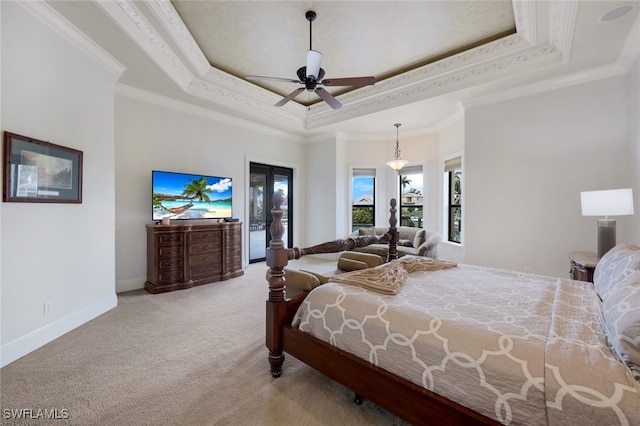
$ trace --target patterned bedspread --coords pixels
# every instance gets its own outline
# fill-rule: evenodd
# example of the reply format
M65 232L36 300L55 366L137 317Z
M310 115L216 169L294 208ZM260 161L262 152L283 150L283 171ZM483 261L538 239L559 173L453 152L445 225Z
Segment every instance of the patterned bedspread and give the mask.
M294 326L351 353L504 424L549 425L602 424L640 425L640 386L610 350L601 328L599 306L592 286L581 282L466 265L448 269L410 273L397 295L386 295L357 286L331 282L318 287L310 293L294 317Z

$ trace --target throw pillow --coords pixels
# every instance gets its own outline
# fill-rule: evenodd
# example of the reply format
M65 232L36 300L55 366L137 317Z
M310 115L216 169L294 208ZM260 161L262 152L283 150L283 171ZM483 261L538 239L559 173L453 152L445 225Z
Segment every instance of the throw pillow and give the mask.
M319 281L320 285L325 284L329 281L330 276L327 276L316 272L305 270L301 270L301 272L305 272L315 276Z
M375 267L380 265L385 262L382 257L376 254L372 253L361 252L349 251L341 253L340 258L355 260L366 263L368 267Z
M358 231L359 235L362 236L376 236L375 229L376 228L370 227L366 228L359 228Z
M340 258L338 261L338 269L347 272L363 269L367 269L369 266L364 262L352 259L344 258Z
M639 270L640 270L640 247L622 243L617 245L602 257L596 266L594 273L594 287L599 297L604 301L617 284L627 276Z
M398 245L400 246L409 247L413 247L413 241L406 239L402 239L398 240Z
M423 229L421 229L416 232L413 243L413 247L418 248L426 241L426 231Z
M609 292L603 302L602 309L604 331L614 351L620 360L628 366L635 377L640 380L640 272L634 272L623 279Z

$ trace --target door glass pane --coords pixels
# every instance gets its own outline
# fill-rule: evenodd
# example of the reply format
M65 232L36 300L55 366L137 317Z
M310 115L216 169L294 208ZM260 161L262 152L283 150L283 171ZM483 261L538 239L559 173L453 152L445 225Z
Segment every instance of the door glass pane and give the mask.
M250 216L249 223L250 245L249 243L250 253L250 260L260 259L266 257L266 240L267 236L266 229L266 217L265 204L266 174L252 173L250 175L249 202Z
M282 224L284 228L284 233L282 237L285 247L290 247L289 238L288 227L289 219L289 207L288 203L289 195L289 181L288 176L276 174L274 174L274 192L278 191L282 193L284 199L282 207L283 213L282 220Z

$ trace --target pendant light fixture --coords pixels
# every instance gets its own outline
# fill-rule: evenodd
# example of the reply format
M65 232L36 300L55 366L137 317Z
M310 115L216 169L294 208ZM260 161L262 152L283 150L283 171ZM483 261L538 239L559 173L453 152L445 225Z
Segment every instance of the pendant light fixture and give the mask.
M399 137L399 127L401 126L400 122L393 125L396 127L396 134L397 132L395 151L394 160L386 162L387 165L399 173L402 168L408 164L408 161L400 158Z

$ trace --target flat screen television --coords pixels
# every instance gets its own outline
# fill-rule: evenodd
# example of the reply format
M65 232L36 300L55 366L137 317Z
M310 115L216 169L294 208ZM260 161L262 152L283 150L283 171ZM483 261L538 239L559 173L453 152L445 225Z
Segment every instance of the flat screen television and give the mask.
M172 220L191 219L209 219L232 218L232 179L228 177L210 176L199 174L190 174L161 171L153 170L152 175L152 220L161 221L164 217L168 217Z

